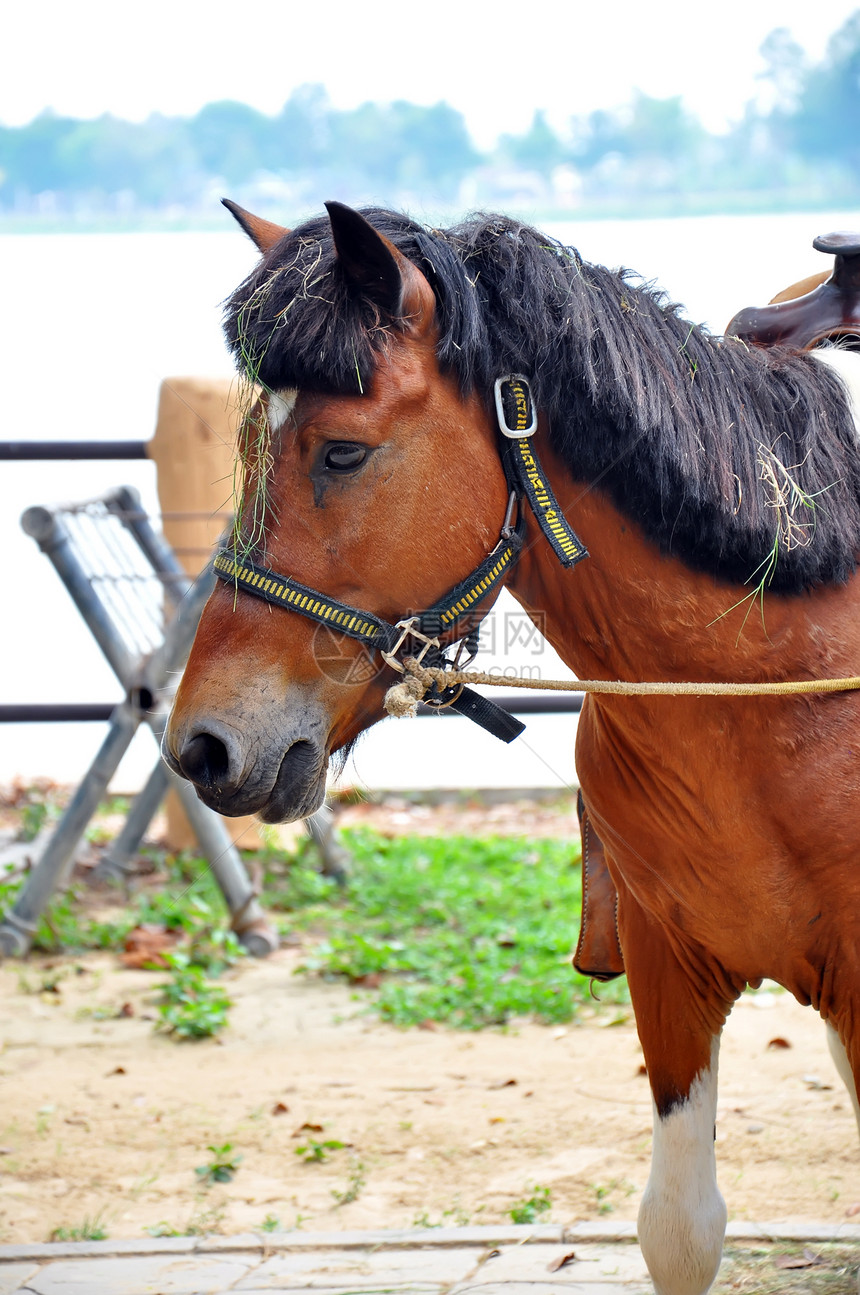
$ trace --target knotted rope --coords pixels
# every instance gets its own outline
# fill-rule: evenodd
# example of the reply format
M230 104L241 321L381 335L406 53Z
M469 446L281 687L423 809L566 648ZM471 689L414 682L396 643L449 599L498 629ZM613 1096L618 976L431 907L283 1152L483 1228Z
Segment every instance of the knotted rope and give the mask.
M485 672L448 670L438 667L424 666L411 657L404 660L404 678L388 690L384 703L386 713L398 717L415 717L419 703L434 684L442 689L465 685L483 684L513 688L529 688L550 691L566 691L633 696L761 696L841 692L860 689L860 676L828 679L749 683L633 682L618 680L538 680L492 675Z

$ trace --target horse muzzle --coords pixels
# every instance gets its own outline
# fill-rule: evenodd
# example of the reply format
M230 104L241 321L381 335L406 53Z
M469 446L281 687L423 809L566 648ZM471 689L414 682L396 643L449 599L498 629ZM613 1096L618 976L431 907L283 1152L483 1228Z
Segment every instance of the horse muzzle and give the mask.
M328 755L321 733L322 723L307 722L295 732L256 734L249 742L241 729L223 717L198 715L187 723L174 715L167 726L162 747L163 759L174 772L192 782L201 801L216 812L230 817L255 814L267 823L285 822L311 815L324 801Z

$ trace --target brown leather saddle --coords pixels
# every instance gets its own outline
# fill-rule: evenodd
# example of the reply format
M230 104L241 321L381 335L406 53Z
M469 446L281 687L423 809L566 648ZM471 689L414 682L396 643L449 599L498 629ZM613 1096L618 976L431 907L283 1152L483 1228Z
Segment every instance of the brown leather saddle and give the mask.
M807 278L778 293L766 307L747 307L732 318L725 335L734 336L753 346L785 345L798 350L809 350L826 343L837 343L860 352L860 233L839 232L815 238L813 248L836 257L831 271ZM603 982L624 973L624 961L618 933L618 896L606 862L603 844L595 831L580 790L577 800L582 842L582 910L580 934L573 962L578 971Z
M825 342L837 342L860 351L860 233L838 232L815 238L812 245L816 250L834 255L835 259L832 272L810 277L777 294L766 307L746 307L732 318L725 333L757 346L782 345L798 349L811 349Z

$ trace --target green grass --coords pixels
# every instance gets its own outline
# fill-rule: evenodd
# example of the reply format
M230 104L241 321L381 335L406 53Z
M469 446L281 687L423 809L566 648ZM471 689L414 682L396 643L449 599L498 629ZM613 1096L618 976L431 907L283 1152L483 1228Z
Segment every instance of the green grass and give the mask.
M858 1263L860 1259L856 1245L841 1243L820 1243L767 1245L759 1243L726 1245L722 1266L713 1288L713 1295L856 1295ZM787 1262L800 1264L797 1268L781 1266Z
M509 1211L511 1220L515 1224L532 1224L536 1222L541 1214L551 1209L551 1193L549 1188L545 1187L535 1186L531 1191L529 1196L515 1203Z
M262 901L283 931L303 944L302 974L347 982L362 989L368 1008L399 1027L435 1021L468 1031L527 1018L548 1023L568 1022L591 997L591 982L574 971L570 961L580 917L579 846L569 841L504 837L386 837L366 829L340 834L354 861L347 885L341 887L317 872L318 859L308 842L291 852L269 846L249 858L263 871ZM187 855L155 856L156 880L142 878L138 894L128 902L117 888L95 892L79 883L55 899L41 920L34 944L36 951L69 953L120 947L129 931L143 922L180 931L185 940L171 958L171 978L163 987L160 1026L179 1038L207 1037L223 1027L229 1002L214 980L243 955L236 938L227 932L225 903L204 861ZM603 1003L627 1002L626 983L622 979L597 989ZM22 880L0 881L0 906L11 904Z
M208 1163L195 1168L195 1174L207 1187L219 1183L226 1183L231 1181L238 1170L243 1158L241 1154L236 1154L231 1143L227 1143L219 1145L210 1145L206 1148L211 1154Z
M225 1028L231 1001L222 987L208 977L205 969L190 962L188 955L180 953L163 954L172 978L160 985L161 999L158 1008L158 1028L181 1039L199 1039L211 1037Z
M87 1216L79 1226L65 1227L61 1226L53 1230L50 1236L50 1241L99 1241L107 1239L108 1231L100 1212L91 1219Z
M573 970L570 959L578 928L580 904L578 853L568 842L511 838L388 838L362 831L343 834L355 861L349 885L345 891L294 868L269 900L293 910L291 925L316 930L323 936L304 959L303 972L378 987L371 1003L383 1018L404 1027L432 1020L471 1030L526 1017L549 1023L567 1022L590 995L590 981ZM626 986L617 982L600 990L604 1001L626 1001Z

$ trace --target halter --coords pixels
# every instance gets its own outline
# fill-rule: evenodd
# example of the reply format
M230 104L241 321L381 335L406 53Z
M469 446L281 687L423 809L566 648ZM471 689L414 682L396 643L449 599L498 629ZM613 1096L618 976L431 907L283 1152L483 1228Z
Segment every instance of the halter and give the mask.
M507 575L519 556L526 530L525 500L562 565L570 568L589 554L565 520L529 440L537 428L537 415L527 377L514 374L497 379L494 385L496 412L503 439L501 457L510 496L498 543L470 575L427 610L392 624L379 617L335 600L291 578L240 557L228 547L221 548L214 558L214 572L220 579L274 605L289 609L380 651L383 660L396 671L404 673L400 653L426 665L452 670L459 669L476 655L479 628L486 611L474 622L473 612ZM460 684L450 687L435 686L424 700L435 708L452 707L507 743L524 731L525 725L479 693ZM471 621L467 631L457 633L458 622L468 615ZM511 526L515 506L519 512L516 527Z

